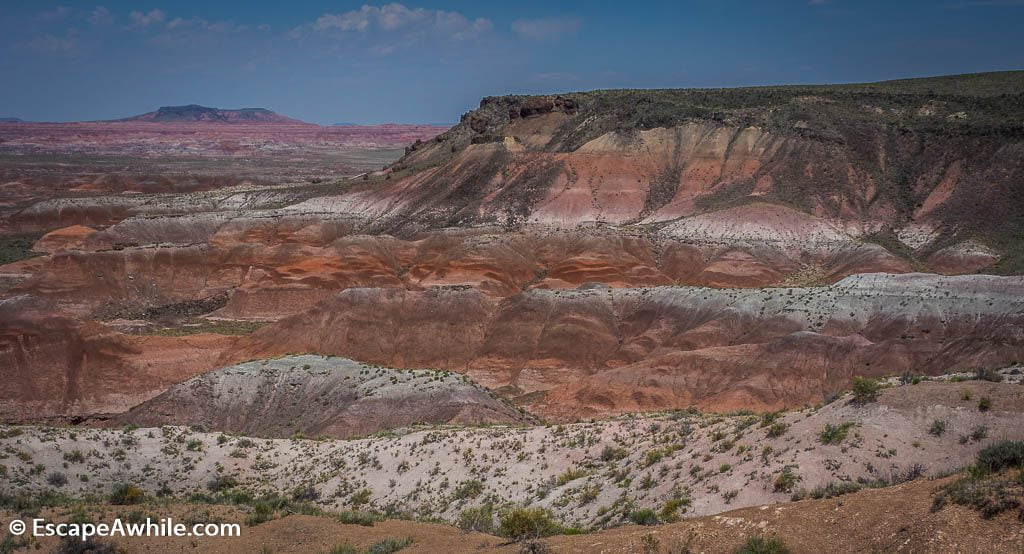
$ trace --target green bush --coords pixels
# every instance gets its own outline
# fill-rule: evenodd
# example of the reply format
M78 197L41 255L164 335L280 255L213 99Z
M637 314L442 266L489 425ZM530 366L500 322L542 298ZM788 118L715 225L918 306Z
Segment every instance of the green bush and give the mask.
M145 498L145 492L139 487L133 484L126 483L120 485L114 489L110 496L110 503L117 505L129 505L141 503Z
M947 422L944 420L935 419L933 422L928 432L932 435L940 437L946 432L947 428Z
M207 484L207 489L214 493L224 491L236 487L238 484L236 479L230 476L219 475L211 479Z
M499 534L512 539L521 541L565 533L567 529L556 521L550 511L543 508L511 508L500 512Z
M825 428L819 433L819 439L822 444L840 444L846 439L849 429L854 426L854 422L846 422L839 425L826 424Z
M842 482L831 482L823 486L819 485L810 491L803 489L794 492L791 499L795 501L802 500L807 498L818 499L831 498L848 494L861 490L864 487L856 482L844 481Z
M68 462L73 463L84 463L85 459L84 455L78 450L73 450L63 454L63 459Z
M600 459L605 462L608 462L624 458L628 455L628 451L623 448L617 448L610 445L605 446L600 455Z
M574 480L587 476L588 472L585 470L570 468L556 478L555 482L556 486L562 486Z
M494 512L493 508L489 503L481 506L464 510L459 515L457 525L462 530L479 532L490 534L494 532Z
M684 513L692 502L692 499L688 497L683 498L672 498L667 501L658 514L658 519L667 522L675 522L679 520L679 512L681 509Z
M1005 469L1024 466L1024 441L1016 441L1004 440L988 446L983 449L978 453L976 462L978 466L989 472L996 472Z
M629 518L634 524L649 526L658 524L659 522L658 518L654 511L650 509L643 509L634 511L629 514Z
M362 489L351 496L349 502L353 507L358 508L361 506L370 502L372 495L372 491L368 489Z
M853 385L852 389L855 402L861 405L876 401L880 393L882 387L880 383L874 380L857 377L853 378Z
M400 538L388 537L370 546L367 550L367 554L390 554L401 550L413 544L414 540L412 537L404 537Z
M785 468L778 476L774 482L773 486L774 492L783 492L790 493L800 478L792 472L789 468Z
M753 536L748 538L745 544L735 551L738 554L789 554L789 550L782 541L774 537Z
M460 500L471 498L475 498L483 492L484 487L482 482L478 480L471 480L463 482L460 486L458 486L454 492L454 498Z
M345 510L334 515L338 521L344 524L352 524L364 526L373 526L376 521L380 521L382 517L369 512Z
M770 438L776 438L781 436L785 434L790 425L783 422L773 422L769 427L766 436Z
M274 516L274 509L271 504L265 501L257 501L253 507L254 511L245 518L245 524L248 526L254 526L271 520Z
M982 412L986 412L992 409L992 401L987 397L982 397L979 401L978 406L978 410Z
M939 490L934 498L931 510L935 512L943 508L948 502L973 508L979 511L984 518L990 518L1010 509L1021 508L1018 517L1024 521L1024 509L1021 504L1024 497L1024 473L1019 474L1014 478L999 476L984 475L975 468L974 471L969 470L967 475Z

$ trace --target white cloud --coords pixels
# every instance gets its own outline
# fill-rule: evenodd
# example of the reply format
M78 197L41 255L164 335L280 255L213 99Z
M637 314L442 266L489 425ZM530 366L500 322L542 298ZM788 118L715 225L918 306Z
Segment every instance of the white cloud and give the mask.
M512 30L521 37L531 40L556 40L563 36L576 33L582 24L578 18L572 17L552 17L550 18L528 19L520 19L512 22Z
M307 28L319 33L336 32L346 33L351 32L369 33L400 34L409 37L432 37L461 40L473 37L490 30L493 26L490 20L483 18L470 19L459 12L418 8L410 8L398 3L392 3L379 6L364 5L359 9L337 14L326 13L309 25L295 30L292 35L300 36L306 34Z
M136 11L132 11L130 14L130 18L135 25L141 27L146 27L153 24L162 22L165 18L165 13L159 9L154 9L147 13Z
M86 18L88 22L94 25L108 25L113 24L115 17L107 8L100 6L91 12L89 16Z
M228 32L243 31L247 28L243 25L238 25L232 21L210 21L196 17L186 19L181 17L170 20L166 25L167 30L198 30L224 33Z

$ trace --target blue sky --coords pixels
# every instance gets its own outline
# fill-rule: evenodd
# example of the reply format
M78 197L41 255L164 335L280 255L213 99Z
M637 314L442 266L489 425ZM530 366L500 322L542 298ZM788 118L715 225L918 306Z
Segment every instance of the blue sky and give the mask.
M832 83L1024 68L1024 0L873 1L850 0L615 2L610 1L564 2L521 0L514 2L454 1L379 3L332 1L122 1L56 2L5 0L0 8L0 116L46 121L117 118L149 111L159 106L195 103L220 107L264 107L311 122L453 122L486 95L622 88L734 86L788 83Z

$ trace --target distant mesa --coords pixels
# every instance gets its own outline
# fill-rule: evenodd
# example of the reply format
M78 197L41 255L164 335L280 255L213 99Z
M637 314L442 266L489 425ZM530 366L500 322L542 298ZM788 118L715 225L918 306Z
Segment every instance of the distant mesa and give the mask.
M192 104L183 106L164 106L155 111L114 121L169 123L192 122L249 123L305 123L299 120L286 117L264 108L223 109Z
M0 123L14 123L25 122L22 119L14 117L0 117Z

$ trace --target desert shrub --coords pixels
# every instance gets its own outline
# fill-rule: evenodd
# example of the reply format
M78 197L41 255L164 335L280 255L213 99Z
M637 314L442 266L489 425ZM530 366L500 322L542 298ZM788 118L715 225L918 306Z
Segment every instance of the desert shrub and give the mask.
M345 510L335 514L335 518L340 522L344 524L352 524L364 526L373 526L375 522L380 521L382 517L369 512L359 511L353 511Z
M253 512L247 515L245 519L245 524L248 526L254 526L271 520L274 516L274 509L270 503L261 500L256 502L253 506Z
M298 502L312 502L320 498L320 492L312 486L297 487L292 493L292 499Z
M659 449L655 449L648 452L646 455L644 467L648 467L655 464L659 462L664 458L665 454L664 450Z
M624 458L628 455L628 451L623 448L617 448L610 445L605 446L600 455L600 459L605 462L608 462Z
M207 489L215 493L230 489L236 487L238 484L236 479L230 476L222 475L218 475L207 482Z
M145 498L145 494L144 490L133 484L125 483L116 487L111 494L109 499L111 504L120 505L129 505L141 503Z
M559 534L566 532L566 528L556 521L550 511L543 508L511 508L500 512L499 534L506 537L521 541Z
M847 438L848 430L854 426L854 422L845 422L838 425L826 424L824 428L819 434L819 439L822 444L840 444Z
M789 428L789 424L782 422L774 422L768 427L768 431L766 432L766 436L770 438L776 438L784 435Z
M674 522L679 520L679 512L681 508L684 512L692 501L688 498L672 498L667 501L658 514L658 519L667 522Z
M929 429L929 434L940 437L946 432L947 428L947 422L944 420L935 419L932 423L931 427Z
M982 397L979 401L978 406L978 410L982 412L986 412L992 409L992 403L990 398L986 397Z
M976 379L981 380L998 383L1004 381L1004 376L997 371L990 369L980 369L976 372L975 377Z
M1003 476L984 476L969 471L967 476L963 477L939 490L933 500L931 510L935 512L944 508L946 504L951 502L955 504L971 507L979 511L984 518L990 518L1010 509L1020 508L1024 503L1024 472L1013 479ZM1024 520L1024 509L1020 509L1019 518Z
M0 439L7 439L16 437L21 435L25 432L19 428L11 428L9 429L0 431Z
M791 492L800 478L788 468L785 468L774 481L773 488L775 492L783 492L787 493Z
M460 529L485 533L490 534L494 532L494 511L492 505L485 504L481 506L464 510L459 515L457 525Z
M369 489L362 489L352 495L349 501L350 505L357 508L363 505L368 503L371 499L372 493Z
M809 491L805 489L801 489L793 493L792 498L795 501L810 498L816 499L831 498L859 491L863 487L859 483L845 481L843 482L831 482L825 485L820 485Z
M748 538L745 544L736 551L737 554L789 554L789 550L782 541L774 537L753 536Z
M562 486L572 481L586 476L588 473L587 471L570 468L556 478L555 482L556 486Z
M978 466L989 472L997 472L1004 469L1024 466L1024 441L1017 441L1003 440L983 448L977 455L976 462Z
M390 554L406 548L412 545L415 540L411 537L404 537L400 538L388 537L370 546L367 550L367 554Z
M921 477L925 474L925 467L920 463L910 465L903 469L893 469L887 482L884 478L878 481L878 486L887 486L890 484L897 484L910 481L915 480Z
M468 480L459 485L453 493L455 498L459 500L475 498L483 492L483 483L478 480Z
M579 495L579 505L582 506L591 503L597 499L601 491L601 487L595 484L593 484L582 489Z
M47 477L47 483L52 486L57 487L61 487L67 484L68 480L65 474L60 472L51 472Z
M344 544L338 545L332 548L329 552L329 554L358 554L358 550L354 547L349 544L345 543Z
M876 401L882 388L881 384L877 381L870 379L855 377L853 380L853 385L852 389L855 402L861 405Z
M629 516L630 521L638 525L656 525L659 521L657 516L653 510L649 509L642 509L640 510L636 510L630 513Z
M658 554L661 549L660 541L653 534L649 533L641 536L641 547L644 554Z
M84 455L78 450L73 450L63 454L63 459L68 462L73 463L84 463L85 459Z

